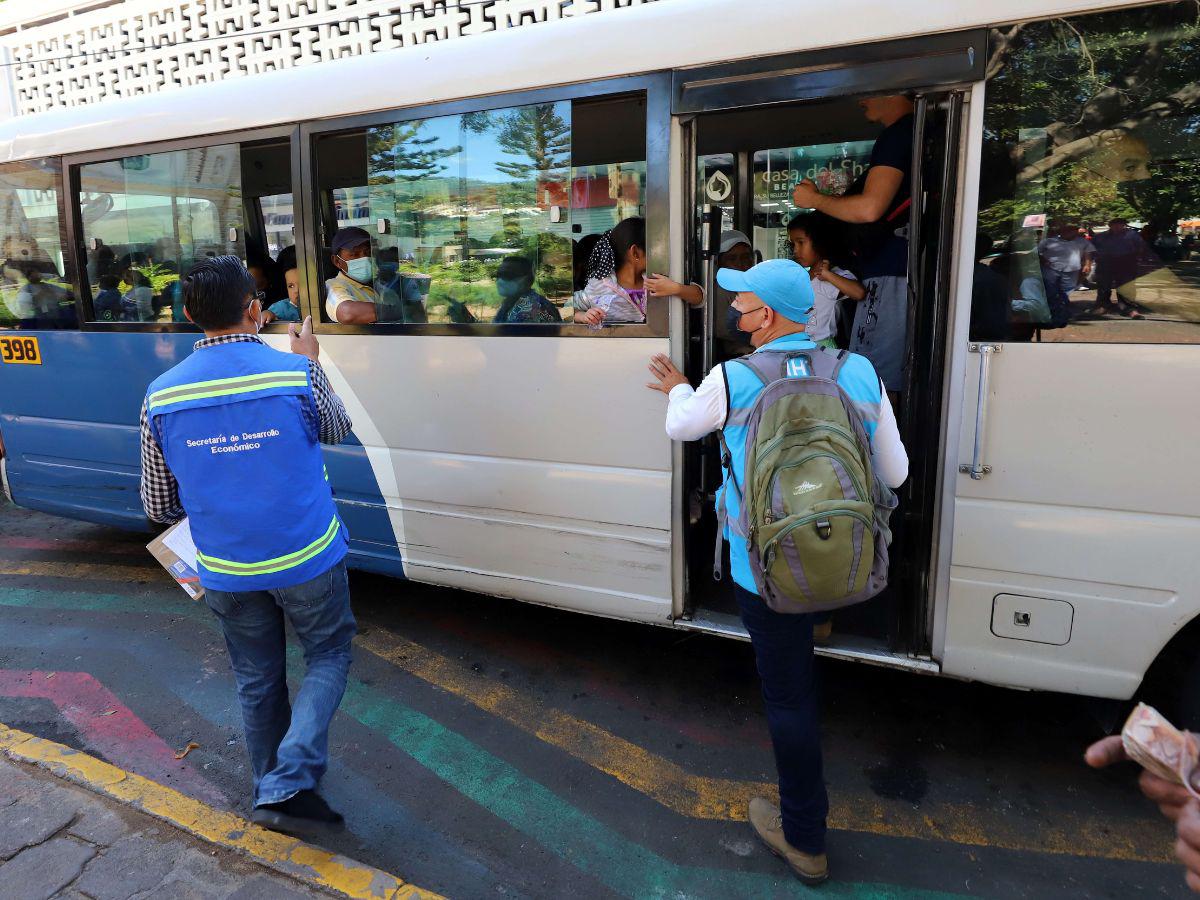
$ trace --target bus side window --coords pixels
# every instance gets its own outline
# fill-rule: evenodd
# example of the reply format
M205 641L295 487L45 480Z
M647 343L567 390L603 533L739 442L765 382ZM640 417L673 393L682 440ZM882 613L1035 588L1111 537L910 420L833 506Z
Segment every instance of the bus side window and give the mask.
M59 160L46 159L16 163L0 166L0 297L0 329L68 329L77 327L75 300L58 213L58 198L61 187Z
M979 206L976 286L970 339L1045 342L1200 343L1200 287L1195 272L1200 226L1200 142L1194 130L1198 111L1191 67L1146 65L1146 59L1186 57L1195 41L1195 7L1179 3L1029 23L1010 39L1003 28L992 32L993 47L1005 47L986 86ZM1123 86L1114 99L1112 85Z
M353 321L344 312L351 308L358 323L560 325L572 323L577 276L587 262L579 260L578 242L645 213L645 102L641 96L616 100L553 102L372 126L319 136L315 147L321 223L318 244L328 297L323 310L324 321Z
M83 236L87 249L87 281L91 295L91 322L186 322L179 287L180 276L202 258L228 254L245 257L238 145L219 145L153 154L147 154L82 165L79 170L80 193L78 199Z

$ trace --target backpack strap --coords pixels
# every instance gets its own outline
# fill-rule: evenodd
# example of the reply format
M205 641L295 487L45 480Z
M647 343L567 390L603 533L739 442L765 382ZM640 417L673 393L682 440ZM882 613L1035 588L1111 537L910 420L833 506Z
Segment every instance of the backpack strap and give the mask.
M849 354L847 350L839 350L835 366L834 366L830 380L837 381L840 372L848 358Z
M783 351L758 351L730 361L743 364L757 377L764 387L781 377L777 372L777 362L776 357L783 355ZM782 363L786 367L786 358Z
M723 577L723 549L724 535L728 521L728 513L723 491L717 506L717 526L715 544L713 577L717 581L721 581ZM722 430L718 432L721 455L722 468L728 473L727 489L733 488L738 499L740 508L743 501L740 487L737 483L732 466L732 456Z

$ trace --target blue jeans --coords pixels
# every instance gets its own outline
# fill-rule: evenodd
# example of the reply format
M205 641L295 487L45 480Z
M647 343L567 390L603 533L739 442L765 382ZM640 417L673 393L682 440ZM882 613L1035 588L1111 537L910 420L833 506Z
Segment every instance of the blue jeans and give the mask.
M813 615L781 614L773 611L756 595L734 584L735 596L754 649L777 767L784 836L793 847L808 854L824 854L828 800L823 775L812 631L814 619Z
M221 623L235 676L253 772L255 806L280 802L305 789L315 789L328 765L328 727L344 693L351 656L351 644L357 630L351 608L344 560L310 581L290 587L263 591L229 592L206 590L204 599ZM286 674L285 614L302 644L307 668L293 707L289 702Z
M1068 323L1070 316L1070 294L1079 285L1080 275L1080 270L1069 270L1065 271L1045 268L1043 274L1048 304L1051 312L1051 326L1056 327L1063 327Z

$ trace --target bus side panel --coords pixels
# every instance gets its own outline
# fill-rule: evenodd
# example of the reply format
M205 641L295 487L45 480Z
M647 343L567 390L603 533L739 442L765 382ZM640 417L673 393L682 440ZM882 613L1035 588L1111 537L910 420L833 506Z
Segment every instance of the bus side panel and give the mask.
M400 578L404 577L403 561L395 537L388 512L364 447L353 432L340 445L323 447L326 468L331 482L338 511L350 534L350 567Z
M992 468L980 481L960 474L956 490L944 672L1002 684L1118 698L1131 697L1160 650L1200 609L1200 480L1195 476L1200 423L1194 412L1193 386L1200 383L1200 346L1170 345L1007 343L992 361L982 461ZM964 414L959 460L968 460L975 423L974 403ZM966 369L965 397L977 397L978 363Z
M645 364L651 353L668 351L667 339L367 335L327 335L320 336L325 370L347 406L378 483L408 578L628 619L665 623L671 611L671 445L663 430L664 398L646 389Z
M149 530L139 498L139 413L148 382L190 353L196 334L144 334L128 332L82 332L44 331L20 333L37 337L41 349L42 365L0 364L0 425L7 451L6 471L14 501L24 507L136 530Z
M146 519L139 496L140 464L139 414L147 386L156 377L191 353L197 333L79 332L20 332L40 339L42 365L0 364L0 430L6 443L6 474L14 502L26 508L133 530L151 531L156 527ZM350 532L351 566L390 575L403 576L402 562L382 496L362 444L352 434L341 446L324 448L327 468L341 515ZM263 335L279 349L287 349L286 337Z

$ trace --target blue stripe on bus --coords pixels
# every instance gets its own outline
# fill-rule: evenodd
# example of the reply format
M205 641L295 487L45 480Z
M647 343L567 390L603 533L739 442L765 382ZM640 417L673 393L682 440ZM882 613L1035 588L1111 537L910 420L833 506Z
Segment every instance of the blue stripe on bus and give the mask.
M152 380L191 353L196 333L169 333L37 331L43 359L42 366L0 365L0 428L7 450L6 472L15 502L22 506L62 516L138 531L156 530L144 517L138 492L140 472L138 418L147 387ZM362 445L352 434L341 446L324 448L325 460L339 512L350 533L350 566L394 576L403 577L401 556L379 486Z

